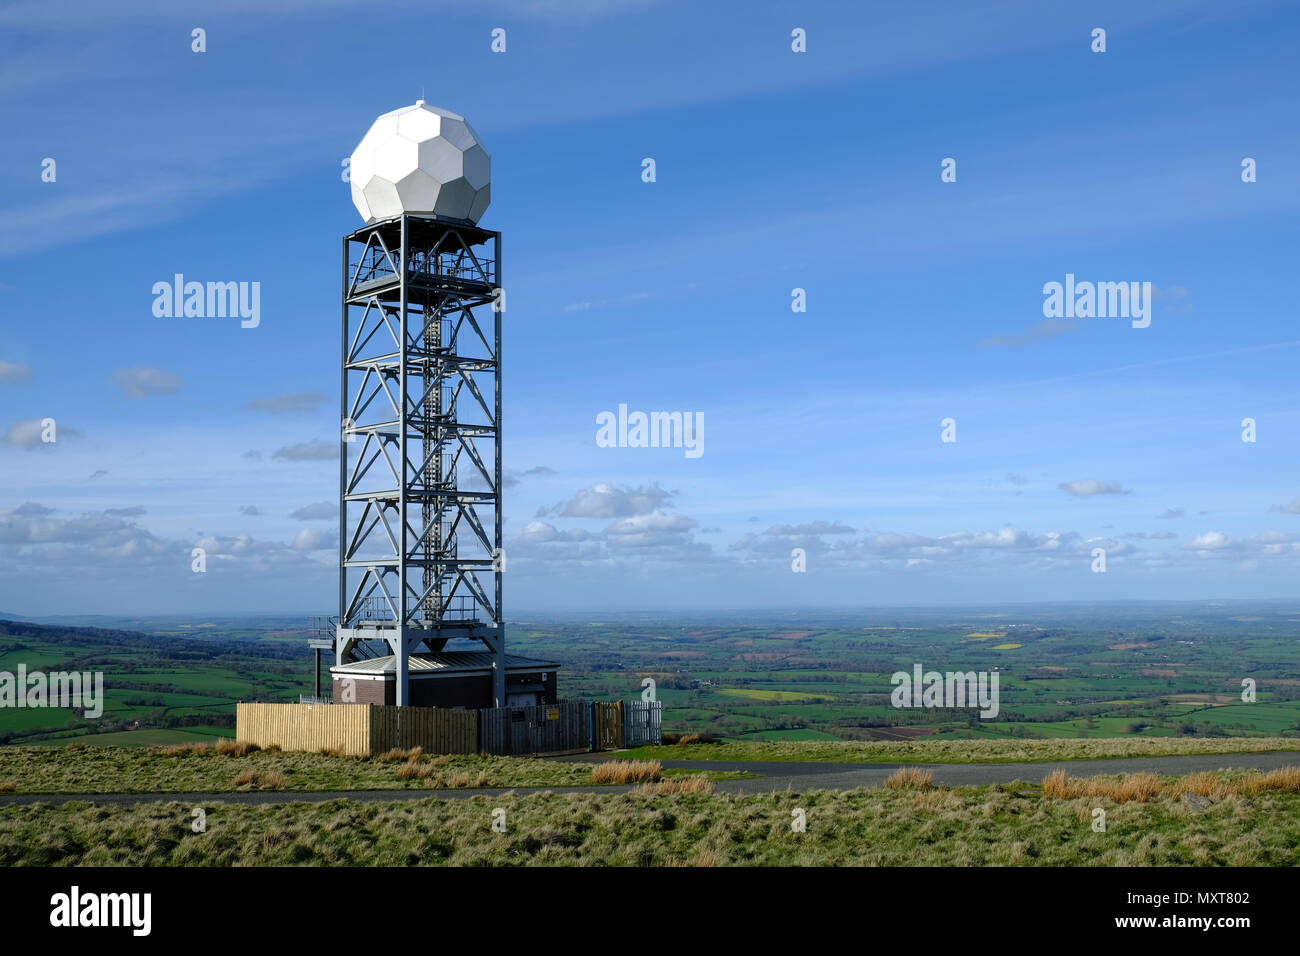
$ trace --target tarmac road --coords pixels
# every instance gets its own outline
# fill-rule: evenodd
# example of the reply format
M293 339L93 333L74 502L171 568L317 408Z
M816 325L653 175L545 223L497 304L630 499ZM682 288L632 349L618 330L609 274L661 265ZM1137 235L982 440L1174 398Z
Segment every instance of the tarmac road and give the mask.
M1009 783L1018 780L1037 783L1054 770L1065 770L1071 777L1148 771L1168 775L1220 769L1269 769L1300 764L1300 752L1271 752L1267 753L1197 755L1033 763L909 764L932 771L934 784L964 786ZM522 795L540 792L609 794L628 792L633 786L561 787L434 790L304 791L256 791L216 793L130 794L0 794L0 807L18 804L59 804L78 802L107 805L179 802L192 806L223 804L264 805L344 799L365 802L388 802L433 798L461 799L479 796L495 797L511 792ZM662 761L663 767L752 773L752 779L718 781L715 790L728 793L752 793L859 788L879 785L902 764L742 761ZM573 762L603 762L612 758L609 753L553 758Z

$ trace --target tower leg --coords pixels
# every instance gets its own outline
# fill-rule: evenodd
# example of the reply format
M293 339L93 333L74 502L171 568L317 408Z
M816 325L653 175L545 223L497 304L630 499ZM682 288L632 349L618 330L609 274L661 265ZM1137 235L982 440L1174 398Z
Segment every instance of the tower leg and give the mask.
M400 706L405 706L409 704L409 662L408 655L404 646L404 639L399 636L396 641L395 658L395 705Z

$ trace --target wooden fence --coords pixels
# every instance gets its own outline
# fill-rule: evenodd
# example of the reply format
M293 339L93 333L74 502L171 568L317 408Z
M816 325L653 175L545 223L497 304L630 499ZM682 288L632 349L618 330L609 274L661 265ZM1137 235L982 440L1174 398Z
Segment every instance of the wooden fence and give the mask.
M428 753L473 753L478 751L478 716L475 711L374 705L345 705L238 703L236 738L263 747L277 745L283 750L306 751L335 750L350 756L366 756L385 753L388 749L420 746Z
M579 701L550 705L463 710L385 705L238 703L236 738L264 748L274 745L293 751L336 750L348 756L367 756L419 746L427 753L450 754L482 752L503 755L549 755L661 743L660 703L639 701L614 703Z
M591 706L594 713L595 734L592 740L591 750L610 750L621 749L623 745L623 729L622 702L605 703L601 702L593 702Z
M309 751L333 749L350 756L368 756L371 752L370 723L370 708L365 706L255 703L237 703L236 739L265 748L277 744L282 750Z
M470 710L369 705L371 754L381 754L392 748L408 749L419 745L426 753L449 754L464 754L478 752L478 712ZM343 707L356 705L337 705Z

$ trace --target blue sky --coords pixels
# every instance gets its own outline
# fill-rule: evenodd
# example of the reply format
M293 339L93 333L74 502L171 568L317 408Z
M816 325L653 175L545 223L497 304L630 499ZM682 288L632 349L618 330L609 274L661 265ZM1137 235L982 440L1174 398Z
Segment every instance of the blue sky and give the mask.
M291 2L13 2L0 7L0 532L0 609L21 614L331 610L334 518L336 467L311 452L336 434L339 237L361 225L339 167L377 115L424 98L468 117L492 154L493 202L482 223L505 234L506 614L543 610L918 604L993 601L1290 597L1300 561L1300 428L1294 288L1300 184L1295 7L1282 2L733 4L558 2L439 3ZM1082 280L1151 282L1156 294L1148 329L1115 318L1045 321L1042 286L1070 273ZM194 280L261 282L261 321L155 318L151 287L179 272ZM618 407L702 413L705 451L597 447L595 417ZM30 421L56 420L60 440L42 445ZM209 572L190 573L190 548L207 547ZM940 442L940 420L956 419L957 442ZM943 158L957 159L957 182L939 181ZM192 28L207 30L207 53L191 52ZM1242 158L1256 159L1258 181L1242 183ZM791 312L792 288L806 289L807 312ZM793 28L807 30L807 53L791 51ZM791 549L805 549L807 572L791 572ZM489 50L495 27L507 30L506 53ZM1106 29L1107 52L1091 52L1093 28ZM57 181L41 182L43 158L56 159ZM1257 442L1240 440L1245 417L1257 420ZM1106 574L1091 571L1095 547L1106 549ZM657 181L641 181L643 158L656 160Z

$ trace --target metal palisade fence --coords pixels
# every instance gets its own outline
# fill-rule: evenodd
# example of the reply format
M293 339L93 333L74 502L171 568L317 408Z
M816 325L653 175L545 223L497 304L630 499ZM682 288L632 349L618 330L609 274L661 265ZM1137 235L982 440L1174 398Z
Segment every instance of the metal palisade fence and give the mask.
M588 750L590 736L588 718L589 708L586 702L563 702L550 705L492 708L479 709L479 747L482 752L500 755L542 755Z
M479 709L479 743L481 752L500 755L549 754L611 749L661 743L661 704L656 701L614 702L579 701L535 706Z
M620 703L623 717L622 725L623 747L631 747L660 744L662 740L662 706L660 701L635 700Z

